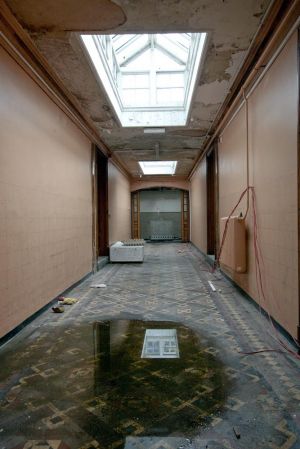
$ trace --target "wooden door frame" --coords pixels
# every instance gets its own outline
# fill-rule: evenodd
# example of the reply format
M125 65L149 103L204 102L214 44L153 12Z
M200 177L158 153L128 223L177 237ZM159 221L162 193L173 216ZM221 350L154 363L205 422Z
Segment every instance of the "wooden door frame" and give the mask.
M207 254L216 256L219 243L219 237L218 232L219 228L218 211L218 147L215 140L212 145L206 156L206 181L207 193L206 191L207 199Z
M97 217L98 213L97 202L97 189L96 156L97 148L95 144L92 144L91 151L91 173L92 195L92 272L95 273L97 272L97 236L98 232L97 225Z
M97 183L97 207L98 211L97 218L97 257L108 256L109 252L109 238L108 215L108 158L99 151L97 153L96 165Z
M139 190L137 191L131 192L131 234L133 239L141 239L140 234L141 236L140 229L141 231L140 224L140 192ZM135 202L136 200L136 204L137 210L135 210ZM136 213L136 218L135 216Z
M181 237L182 241L186 242L190 242L190 194L189 190L185 190L177 188L181 195ZM152 190L150 189L143 189L131 192L131 228L132 238L141 238L140 213L140 192L144 190ZM187 197L187 220L184 219L184 201L186 195ZM174 190L174 188L163 187L167 190Z
M297 193L298 197L297 199L298 205L298 316L297 337L300 342L300 122L299 124L300 116L300 28L298 28L298 43L297 47L298 69L298 115L297 150L297 163L298 185ZM300 353L300 350L297 351Z
M190 240L190 199L189 192L190 191L181 189L181 240L184 242L189 242ZM185 197L187 198L187 209L185 212ZM186 211L187 213L187 217L185 221L185 213Z
M109 248L108 221L108 159L98 148L95 144L92 145L91 168L92 190L92 269L94 273L97 271L98 259L101 256L108 255ZM104 191L100 190L101 185L99 176L100 174L100 164L103 160L105 167L102 173L104 173L104 184L105 186ZM99 239L103 237L103 226L104 228L104 244L105 248L100 248L100 243ZM102 200L102 204L100 207L100 198Z

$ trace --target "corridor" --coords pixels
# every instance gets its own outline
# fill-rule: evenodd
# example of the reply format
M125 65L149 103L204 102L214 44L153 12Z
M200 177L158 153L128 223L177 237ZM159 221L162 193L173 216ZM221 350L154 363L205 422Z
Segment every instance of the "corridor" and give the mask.
M219 272L211 273L210 267L198 250L190 244L170 243L146 244L144 264L109 264L68 292L66 296L78 299L76 304L65 306L65 313L55 314L49 308L0 349L0 391L1 407L0 430L1 448L106 449L237 449L300 448L299 432L300 422L299 406L300 392L299 363L282 352L273 328L252 302L246 298ZM146 329L176 329L179 352L175 358L141 358ZM90 288L96 284L106 284L105 288ZM208 281L216 288L215 293Z

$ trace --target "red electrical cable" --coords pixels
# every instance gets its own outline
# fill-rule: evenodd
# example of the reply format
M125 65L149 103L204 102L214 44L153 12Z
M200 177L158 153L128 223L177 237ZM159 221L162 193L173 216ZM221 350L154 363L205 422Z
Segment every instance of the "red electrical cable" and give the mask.
M289 354L299 360L300 360L300 356L286 345L281 339L277 329L274 324L273 320L268 310L269 306L266 294L265 295L264 284L262 276L262 269L263 261L262 252L259 244L258 235L257 215L256 206L256 200L254 188L255 187L249 186L241 194L238 201L227 218L226 221L224 230L218 255L213 268L211 272L213 273L220 264L220 259L224 245L227 233L229 221L231 218L247 192L251 192L253 215L253 241L255 260L255 270L256 282L259 304L260 312L262 312L261 297L262 297L266 306L266 312L275 335L275 337L278 342L284 349ZM243 354L247 355L260 353L261 352L284 352L276 349L264 349L266 350L255 351ZM294 338L295 344L300 348L298 341Z
M263 262L262 253L259 245L257 227L257 223L256 202L254 188L250 187L252 195L251 194L252 199L253 217L254 239L255 262L256 268L256 276L258 292L258 297L260 302L260 293L267 307L266 312L272 327L275 333L275 336L280 345L291 355L300 361L300 356L294 351L287 346L285 342L283 342L268 310L269 306L266 294L265 294L261 268L261 259ZM294 341L299 349L299 344L295 338ZM260 310L262 305L259 302Z
M265 310L270 323L275 334L275 337L278 342L284 349L289 354L299 360L300 360L300 355L288 347L285 342L283 342L268 310L269 306L264 289L261 265L263 265L263 258L261 249L259 244L256 205L256 200L254 188L253 186L248 186L241 194L236 204L229 215L226 220L225 226L218 255L214 264L211 270L202 269L201 271L206 271L213 274L220 265L220 259L226 238L229 222L229 221L238 207L247 192L248 195L251 192L253 215L253 241L255 260L255 270L256 282L258 297L258 303L260 311ZM285 352L275 349L266 349L262 350L249 352L240 352L245 355L256 354L263 352ZM266 304L266 309L263 309L261 303L261 296ZM299 342L294 337L293 339L297 347L300 348Z

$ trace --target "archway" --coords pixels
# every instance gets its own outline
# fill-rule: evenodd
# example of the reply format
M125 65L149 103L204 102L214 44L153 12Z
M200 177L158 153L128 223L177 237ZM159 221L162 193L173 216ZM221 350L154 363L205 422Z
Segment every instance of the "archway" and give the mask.
M132 238L143 238L149 241L189 241L190 216L189 207L189 191L175 188L155 187L156 188L144 189L132 192Z

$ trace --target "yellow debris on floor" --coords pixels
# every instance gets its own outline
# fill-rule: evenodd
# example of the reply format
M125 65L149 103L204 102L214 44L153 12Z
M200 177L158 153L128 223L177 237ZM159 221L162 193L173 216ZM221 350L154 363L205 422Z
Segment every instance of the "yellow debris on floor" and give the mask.
M68 298L62 297L59 300L61 305L70 305L74 304L78 302L78 299L74 298L66 297Z

